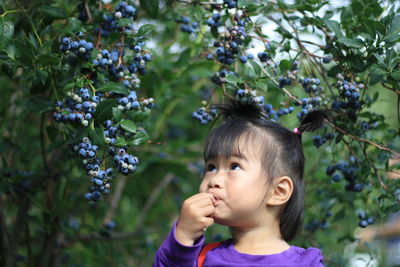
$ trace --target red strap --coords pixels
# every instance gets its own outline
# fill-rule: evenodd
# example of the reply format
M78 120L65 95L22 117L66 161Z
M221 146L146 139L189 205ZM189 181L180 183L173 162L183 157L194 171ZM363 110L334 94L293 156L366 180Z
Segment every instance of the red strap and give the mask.
M207 244L203 247L199 255L198 260L198 267L202 267L206 257L206 253L210 250L219 246L222 242L221 240L220 242L218 242Z

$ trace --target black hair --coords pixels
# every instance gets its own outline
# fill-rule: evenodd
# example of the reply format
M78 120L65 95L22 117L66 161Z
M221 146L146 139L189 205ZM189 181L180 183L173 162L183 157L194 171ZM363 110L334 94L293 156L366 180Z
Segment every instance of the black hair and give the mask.
M303 179L305 159L302 146L302 135L286 128L278 123L271 120L267 116L260 105L254 104L245 104L231 99L229 103L215 106L220 112L219 116L223 116L223 123L211 131L206 141L204 148L204 157L205 161L213 157L222 156L229 158L233 154L240 154L238 142L239 138L244 138L245 144L252 144L251 148L257 148L261 150L261 163L268 177L267 182L271 185L274 179L285 175L291 177L293 184L293 191L291 196L283 208L280 218L280 228L283 238L287 241L292 240L301 228L304 209L304 184ZM322 127L325 120L330 120L328 112L323 110L315 110L308 113L302 120L300 124L297 128L302 133L309 131L313 131Z

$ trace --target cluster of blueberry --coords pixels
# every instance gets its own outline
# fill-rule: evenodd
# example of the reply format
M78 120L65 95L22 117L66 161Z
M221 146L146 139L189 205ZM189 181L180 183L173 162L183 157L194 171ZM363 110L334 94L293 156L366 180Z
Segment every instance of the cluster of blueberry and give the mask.
M105 139L107 144L110 144L109 150L109 154L112 156L118 170L120 172L124 175L127 175L136 171L139 161L137 157L130 155L126 152L127 147L123 148L117 148L113 146L116 142L117 136L125 134L125 131L121 127L117 126L113 126L111 120L107 120L103 123L105 128L104 133Z
M301 76L299 80L302 85L302 86L307 93L309 93L314 92L312 93L318 94L322 91L322 87L320 85L320 80L317 78L311 78L305 77L307 78L302 77Z
M66 54L70 53L71 51L78 55L86 60L89 60L91 56L91 51L92 51L94 47L92 42L89 42L83 39L82 39L75 41L73 40L69 37L64 37L62 40L60 47L59 46L60 51Z
M327 55L324 55L324 59L323 57L322 61L325 65L326 64L330 63L332 60L331 56Z
M186 16L181 16L181 18L177 20L177 22L182 23L180 28L182 32L188 33L190 34L196 31L199 27L199 23L195 21L191 23L190 18Z
M114 99L118 101L117 109L122 111L133 110L146 110L154 107L154 98L138 98L135 90L140 87L140 80L137 76L146 74L146 63L151 60L151 56L144 48L145 43L142 38L146 36L135 36L134 40L129 40L127 45L119 42L115 44L118 48L106 49L107 39L103 38L99 44L101 48L94 58L90 58L93 50L93 44L83 39L84 35L80 33L77 37L78 41L68 37L63 38L60 48L62 52L67 53L71 51L84 56L87 60L91 59L91 74L86 76L93 80L93 91L85 87L73 90L65 100L57 102L55 111L52 115L56 122L78 122L85 127L89 125L99 103L106 99ZM99 147L91 142L88 138L84 138L81 143L72 145L74 150L83 158L83 167L93 183L85 198L93 203L97 202L101 197L103 193L108 193L111 186L111 182L113 172L113 168L103 169L99 168L103 160L95 154ZM134 133L127 132L120 126L113 126L111 120L106 120L103 129L106 146L116 166L116 170L125 175L135 172L139 159L127 153L128 146L119 148L123 141L119 142L119 137L129 138L133 137ZM105 38L112 32L122 35L133 29L133 21L136 15L136 9L125 2L120 2L112 12L103 16L104 20L98 28L94 30L95 34L101 33ZM97 79L101 71L105 81L112 81L121 83L131 90L127 96L112 90L106 93L96 92L96 88L102 85ZM85 7L81 6L80 12L86 14ZM82 20L87 21L87 17L81 15ZM130 49L132 53L126 53L125 49Z
M102 36L109 36L113 32L120 31L129 34L134 32L134 23L119 25L119 19L123 18L127 19L134 20L136 16L136 11L135 7L127 4L126 2L122 1L117 6L112 14L103 16L103 20L100 27L95 30L95 34L100 32Z
M239 1L231 0L224 0L223 2L227 7L229 9L238 7L237 6L237 2Z
M221 20L220 22L221 18L221 15L218 13L214 13L213 12L212 17L211 17L206 20L206 24L211 27L214 28L216 28L222 25Z
M264 97L262 96L257 96L257 91L255 90L242 89L238 89L237 91L236 89L235 95L236 99L242 103L248 103L261 104L261 106L264 102Z
M301 105L301 111L297 113L297 118L300 120L304 118L308 113L308 112L312 110L316 107L321 104L322 98L318 96L316 97L302 98L301 100L301 104L297 102L295 102L295 105Z
M146 44L142 41L139 41L133 48L133 50L137 53L133 58L133 60L128 67L128 70L132 73L138 73L141 75L143 75L147 73L146 67L147 61L148 63L151 59L151 55L149 53L145 52L143 48Z
M85 6L84 2L81 2L77 5L77 9L79 13L78 15L78 19L83 22L86 22L88 20L88 16Z
M346 186L346 191L358 192L362 191L364 187L363 183L362 183L357 180L358 178L358 173L359 169L356 164L357 164L357 160L353 157L351 157L349 162L343 161L338 163L334 165L329 165L326 170L327 175L331 176L331 178L334 182L338 182L342 180L343 176L347 182L348 182Z
M320 135L316 135L312 138L314 146L318 148L320 147L328 141L334 139L335 137L336 136L332 133L327 133L322 136Z
M219 37L219 41L214 41L214 47L216 47L215 53L217 61L223 64L229 65L233 63L234 59L240 52L240 47L243 43L246 36L247 36L244 26L241 26L238 24L244 25L246 20L240 20L240 17L237 22L238 25L232 26L227 27L228 32L222 32ZM242 62L243 62L244 57L243 55ZM208 54L208 58L210 57ZM247 56L246 59L247 61Z
M265 62L264 63L271 59L271 58L268 52L262 51L264 52L259 52L257 55L257 56L261 62Z
M309 231L312 232L314 232L319 229L325 229L330 226L329 225L328 218L332 216L332 214L330 211L326 212L323 218L319 219L313 219L307 223L306 223L304 228Z
M225 81L224 79L228 74L235 75L235 72L225 69L221 69L212 76L212 78L211 78L214 83L218 85L222 85Z
M92 63L96 66L98 66L104 68L109 65L112 65L113 63L117 63L119 58L120 54L117 50L108 51L107 49L103 49L97 54L95 59L92 60Z
M291 68L284 76L280 76L278 79L280 89L287 85L291 85L293 80L295 80L299 71L298 67L298 63L296 61L292 63ZM273 62L269 62L271 66L276 68L276 66L272 65Z
M112 124L111 120L106 120L104 123L105 130L103 131L105 140L106 143L109 144L113 145L116 143L118 128L117 126L112 126Z
M209 109L211 110L207 110L206 107L201 107L192 113L192 118L193 118L197 119L200 124L203 125L207 124L208 123L214 119L212 118L215 118L217 114L217 110L214 108Z
M96 111L96 107L103 97L102 93L97 93L92 96L87 88L82 87L75 92L69 92L69 97L64 100L66 101L58 101L56 104L56 111L52 115L54 120L58 122L79 122L84 126L88 126L91 120L93 115Z
M125 149L121 148L117 151L112 149L110 151L113 156L114 161L118 169L122 174L126 176L136 171L139 162L138 158L134 156L127 153Z
M110 180L111 182L112 178L111 178L113 171L112 167L105 170L100 169L101 161L97 156L96 153L98 149L98 146L93 144L88 137L84 137L80 143L76 144L72 144L72 147L75 152L79 153L82 159L83 167L86 171L87 175L89 175L91 179L92 185L89 192L84 195L85 199L96 202L101 198L102 193L108 194L111 186Z
M294 111L294 107L292 106L287 107L289 108L281 108L277 111L274 110L271 104L264 104L263 107L270 119L277 120L278 118L278 117L286 115L293 112Z
M337 88L338 88L340 93L341 101L336 100L332 102L332 109L337 110L343 109L349 111L348 114L350 115L354 113L353 111L359 110L362 105L359 99L360 97L360 89L362 89L366 86L362 83L358 83L354 81L346 81L341 74L337 75L338 80L336 84Z
M375 222L375 218L371 216L367 216L367 215L364 210L360 210L358 213L358 216L359 220L360 220L358 225L363 228L365 228L369 225L373 224Z

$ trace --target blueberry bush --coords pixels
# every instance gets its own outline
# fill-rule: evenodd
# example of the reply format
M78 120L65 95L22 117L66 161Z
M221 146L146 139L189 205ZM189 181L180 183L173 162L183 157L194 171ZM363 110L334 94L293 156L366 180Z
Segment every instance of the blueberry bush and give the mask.
M398 2L389 0L353 0L346 3L318 0L274 1L182 0L174 1L152 0L129 1L105 0L44 0L20 1L0 0L0 115L0 266L149 266L156 251L176 219L182 200L197 192L202 170L202 145L209 129L220 121L214 104L234 99L259 105L269 118L292 130L309 111L316 109L327 109L332 117L319 132L302 137L305 155L306 209L302 232L293 243L298 246L322 248L328 266L346 266L345 246L358 243L353 231L386 221L391 213L400 210L400 180L386 174L399 167L388 163L399 156L400 86L400 18ZM230 236L226 229L216 225L206 232L208 240L219 240ZM367 244L356 249L375 255L382 251Z

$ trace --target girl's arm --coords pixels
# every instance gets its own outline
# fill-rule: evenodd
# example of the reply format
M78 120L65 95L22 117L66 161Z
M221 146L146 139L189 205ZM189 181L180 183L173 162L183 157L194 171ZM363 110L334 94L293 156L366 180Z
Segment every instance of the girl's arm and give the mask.
M180 243L176 238L176 227L177 223L175 223L172 229L165 240L156 253L154 262L152 267L168 267L172 266L177 267L195 267L197 264L197 258L203 245L205 240L204 235L199 238L194 242L193 246L187 246Z
M182 208L178 220L164 242L156 253L155 260L153 267L168 267L172 266L177 267L195 267L197 264L197 257L201 249L204 242L204 233L208 226L212 225L214 222L213 218L211 217L215 210L214 203L214 198L212 194L206 193L199 193L187 199L183 202Z

